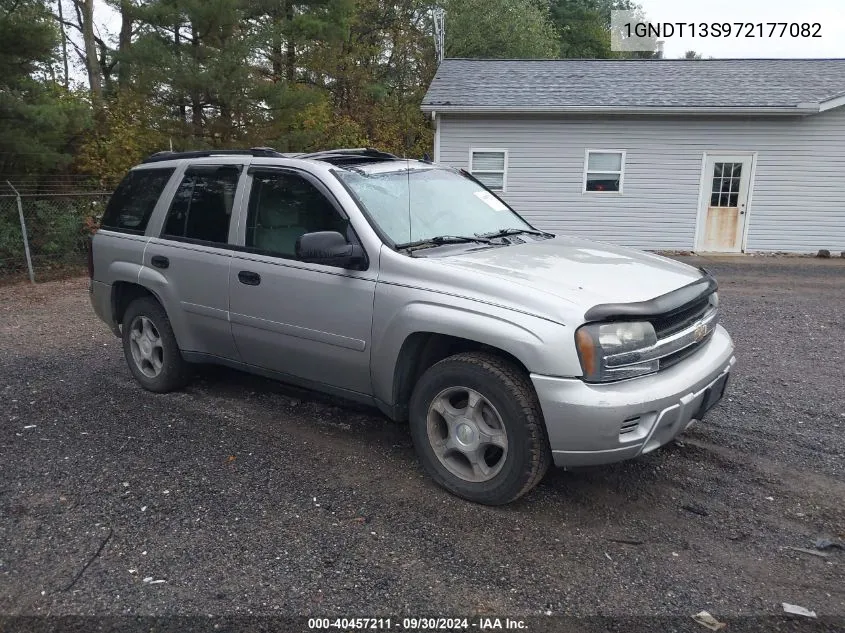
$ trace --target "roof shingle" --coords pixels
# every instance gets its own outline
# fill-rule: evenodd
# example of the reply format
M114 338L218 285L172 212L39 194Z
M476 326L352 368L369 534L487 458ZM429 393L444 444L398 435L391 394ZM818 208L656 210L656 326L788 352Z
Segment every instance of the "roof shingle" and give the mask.
M724 59L694 60L500 60L445 59L440 65L422 103L423 110L533 110L577 108L750 108L790 108L809 103L817 103L845 95L845 59Z

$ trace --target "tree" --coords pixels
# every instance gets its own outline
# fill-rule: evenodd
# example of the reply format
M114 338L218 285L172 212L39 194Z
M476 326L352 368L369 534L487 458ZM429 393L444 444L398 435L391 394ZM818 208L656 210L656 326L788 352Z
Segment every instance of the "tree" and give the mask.
M703 55L693 50L685 51L683 58L689 60L699 60L703 59Z
M419 103L436 69L429 5L421 0L358 0L345 37L329 46L312 49L308 56L309 84L320 88L317 101L297 118L297 138L293 140L310 148L338 144L373 145L401 154L421 156L430 149L433 134L429 124L419 109ZM329 140L336 137L336 144Z
M618 58L622 57L651 58L655 56L654 52L644 51L625 53L611 50L611 11L616 10L632 11L645 20L641 6L630 0L551 0L549 7L549 16L559 35L559 53L561 58Z
M121 21L121 25L118 37L118 44L115 56L118 69L118 91L125 91L130 88L131 74L131 50L135 19L136 10L132 0L116 0L116 9L120 12Z
M103 75L94 32L94 0L73 0L79 26L82 33L84 50L83 60L85 64L88 77L92 103L96 112L102 107L103 95Z
M57 60L56 52L59 42L59 34L46 3L41 0L0 0L0 172L17 174L55 170L69 163L74 143L86 125L85 105L78 97L50 79L54 73L50 72L51 65Z
M559 53L561 58L610 58L616 56L611 49L610 32L610 3L597 0L552 0L549 9L550 18L559 33Z
M445 45L447 57L505 58L549 58L558 56L558 36L545 8L534 0L446 0L443 4L446 11L445 23L446 27Z

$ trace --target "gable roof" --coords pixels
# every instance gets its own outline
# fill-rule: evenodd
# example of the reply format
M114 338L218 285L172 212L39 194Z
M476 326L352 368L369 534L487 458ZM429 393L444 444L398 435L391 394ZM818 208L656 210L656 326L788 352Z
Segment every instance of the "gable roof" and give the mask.
M720 59L698 60L507 60L445 59L441 63L422 103L422 111L453 112L589 112L721 114L812 114L845 104L845 59Z

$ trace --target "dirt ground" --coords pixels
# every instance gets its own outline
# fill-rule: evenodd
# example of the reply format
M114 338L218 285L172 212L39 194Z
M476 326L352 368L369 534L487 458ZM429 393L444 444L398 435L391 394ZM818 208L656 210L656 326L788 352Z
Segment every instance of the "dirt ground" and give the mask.
M679 442L635 461L577 472L553 471L529 496L505 508L480 507L452 497L426 479L416 461L407 429L373 412L229 370L206 368L185 392L158 396L144 391L130 377L119 342L89 309L86 279L0 287L0 615L296 614L301 615L524 615L685 616L705 610L722 619L782 614L783 601L812 609L834 629L845 624L845 551L834 548L814 555L789 548L813 548L816 538L845 539L845 260L750 258L742 260L690 260L709 269L720 280L724 324L735 338L738 363L725 400Z

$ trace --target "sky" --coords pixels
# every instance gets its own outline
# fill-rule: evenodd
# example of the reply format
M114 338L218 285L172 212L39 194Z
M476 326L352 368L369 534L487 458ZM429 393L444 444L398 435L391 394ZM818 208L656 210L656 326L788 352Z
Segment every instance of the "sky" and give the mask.
M742 37L719 38L679 37L664 38L664 58L681 58L687 50L694 50L706 57L727 58L767 57L772 58L845 58L845 0L636 0L642 7L650 22L731 22L764 23L764 34L772 27L765 27L768 22L820 23L820 38L748 38Z

